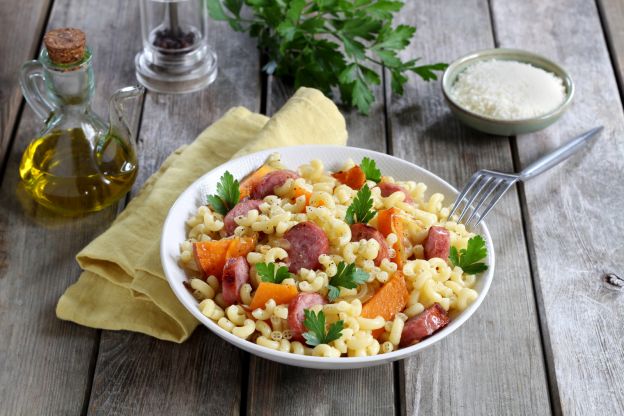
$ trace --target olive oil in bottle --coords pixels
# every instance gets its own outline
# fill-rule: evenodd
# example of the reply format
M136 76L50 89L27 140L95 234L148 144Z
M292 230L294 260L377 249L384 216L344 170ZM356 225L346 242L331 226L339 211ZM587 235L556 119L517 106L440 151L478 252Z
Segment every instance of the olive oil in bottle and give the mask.
M131 188L137 173L136 165L130 162L135 159L132 149L127 148L123 141L114 136L105 137L101 146L94 147L81 128L74 128L65 130L56 130L31 142L23 155L20 167L20 175L27 189L36 201L50 209L66 215L72 215L99 210L115 202Z
M134 140L124 119L122 102L128 98L136 97L142 94L143 88L129 87L120 89L111 98L109 105L109 121L108 125L91 110L90 102L95 90L91 51L86 45L85 33L77 29L54 29L44 36L44 44L38 60L28 62L23 65L20 74L20 86L28 103L45 124L43 130L29 145L23 155L19 171L26 189L37 202L54 211L66 215L76 215L99 210L116 202L130 190L137 173L137 161L134 149ZM36 78L43 78L45 90L41 90Z

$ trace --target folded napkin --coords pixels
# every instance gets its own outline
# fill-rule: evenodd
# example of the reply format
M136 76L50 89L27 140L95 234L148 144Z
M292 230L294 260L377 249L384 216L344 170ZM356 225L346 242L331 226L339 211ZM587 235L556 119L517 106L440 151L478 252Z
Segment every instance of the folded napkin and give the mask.
M169 209L181 192L200 176L234 157L274 147L316 143L345 145L347 138L345 121L335 105L318 90L302 88L270 119L241 107L234 108L200 134L193 143L178 150L168 157L158 172L148 179L142 189L108 229L78 253L77 260L83 271L76 283L69 287L59 300L56 310L57 317L91 327L113 330L123 329L140 332L165 340L181 342L187 339L199 323L179 302L169 287L161 267L159 249L162 226Z

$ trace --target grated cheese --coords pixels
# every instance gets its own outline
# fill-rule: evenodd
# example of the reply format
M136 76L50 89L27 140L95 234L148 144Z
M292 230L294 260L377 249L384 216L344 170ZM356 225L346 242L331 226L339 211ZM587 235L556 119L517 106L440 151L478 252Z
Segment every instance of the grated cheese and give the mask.
M452 87L449 96L460 106L472 112L495 119L514 120L541 116L553 110L565 100L565 88L561 79L554 74L528 64L515 61L506 61L490 60L476 63L468 67L460 74Z

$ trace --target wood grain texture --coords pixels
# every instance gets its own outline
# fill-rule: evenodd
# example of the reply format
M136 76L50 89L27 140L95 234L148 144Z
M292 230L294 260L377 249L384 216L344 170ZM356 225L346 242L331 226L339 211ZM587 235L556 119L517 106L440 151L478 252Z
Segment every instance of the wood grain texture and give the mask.
M241 363L243 358L243 352L219 339L205 328L200 326L189 339L181 345L155 340L150 337L125 331L103 331L93 387L93 393L89 407L89 414L106 415L232 415L238 413L240 406Z
M509 192L487 219L496 250L496 271L489 294L479 309L460 329L438 344L402 362L401 385L404 391L404 414L449 415L529 414L542 415L550 413L547 381L525 242L517 193ZM477 169L486 168L504 171L514 171L509 139L490 136L470 130L453 118L443 100L439 82L426 83L416 77L411 77L404 97L389 96L389 118L392 141L395 155L425 167L460 188ZM416 2L408 2L401 14L401 21L419 27L414 41L405 54L410 57L423 56L426 62L449 62L472 51L493 46L487 0L451 0L443 2L423 0Z
M250 360L250 371L247 404L247 414L267 416L282 415L347 415L351 416L370 415L395 415L392 364L363 369L334 371L330 370L317 370L293 367L276 363L252 356Z
M611 61L615 70L615 74L619 82L620 90L620 96L624 95L624 89L621 88L624 84L624 2L617 0L597 0L604 33L609 45L610 55Z
M139 334L122 332L103 331L94 378L93 390L89 407L89 414L105 415L112 414L163 414L190 415L199 414L222 415L238 413L240 408L241 384L243 353L211 333L201 326L185 344L168 343ZM253 111L260 111L260 95L259 61L254 42L245 35L234 33L224 24L211 22L209 37L219 57L219 74L214 84L201 92L183 95L147 94L140 128L139 155L140 172L135 187L135 191L161 164L168 155L182 145L190 143L203 129L219 118L232 106L243 105ZM125 25L130 26L139 16L127 16Z
M250 363L247 404L247 414L252 415L369 415L395 415L394 373L392 364L362 369L346 371L328 371L299 368L280 364L250 355ZM368 117L363 116L352 110L340 108L346 119L349 136L348 145L386 152L383 92L379 87L375 92L377 100ZM271 114L278 110L294 91L285 85L278 79L270 78L266 105L267 113Z
M51 0L34 0L29 2L29 7L25 7L20 1L4 1L0 3L0 28L2 28L2 37L0 37L0 55L2 59L2 65L0 65L0 179L4 168L5 155L8 150L14 128L16 124L20 106L23 101L18 81L19 67L26 61L36 56L41 35Z
M621 175L624 170L623 114L616 84L595 3L580 0L538 1L496 1L492 4L500 45L531 49L558 62L568 69L576 83L576 96L573 105L560 122L541 132L517 138L520 165L525 166L537 157L593 126L603 123L605 130L595 143L562 165L526 184L524 189L531 255L542 319L548 336L547 353L555 410L563 414L600 415L624 414L624 292L606 284L603 279L606 272L624 277L624 224L620 218L624 208L624 183ZM517 26L516 21L526 22Z
M97 331L59 320L55 316L56 302L67 286L74 282L80 272L74 257L79 250L107 227L114 217L116 211L114 207L97 214L78 219L66 219L50 214L33 203L19 188L18 166L23 150L41 127L41 122L26 108L20 123L0 192L0 334L0 413L14 415L53 414L77 414L81 412L92 374L90 370L97 339ZM127 45L132 45L137 35L117 30L116 23L132 13L132 3L121 2L115 7L96 1L59 0L54 5L48 27L75 26L86 28L88 40L95 53L94 67L98 86L94 104L96 109L106 108L107 97L116 88L131 82L134 76L132 68L127 65ZM111 28L119 40L114 43L105 35Z

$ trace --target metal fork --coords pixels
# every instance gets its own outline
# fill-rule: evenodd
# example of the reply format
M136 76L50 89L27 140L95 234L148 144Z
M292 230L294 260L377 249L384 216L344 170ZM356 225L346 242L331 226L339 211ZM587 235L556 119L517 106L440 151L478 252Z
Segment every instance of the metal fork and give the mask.
M600 126L586 132L529 165L519 173L504 173L483 169L475 173L464 187L455 202L449 214L449 218L458 211L458 217L457 222L460 223L469 214L468 218L464 223L467 228L471 226L471 221L476 221L473 226L476 227L487 215L506 192L518 181L526 181L548 170L571 156L602 131L604 127ZM485 208L481 210L484 204Z

